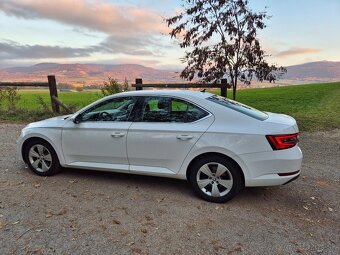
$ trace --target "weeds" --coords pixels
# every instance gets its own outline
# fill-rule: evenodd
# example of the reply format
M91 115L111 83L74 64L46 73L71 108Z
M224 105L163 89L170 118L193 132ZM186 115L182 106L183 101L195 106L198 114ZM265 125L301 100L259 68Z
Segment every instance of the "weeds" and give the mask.
M4 97L7 99L8 103L8 111L15 111L16 109L17 102L19 101L21 97L18 93L18 91L17 87L6 87L5 90Z
M5 97L5 90L2 88L0 88L0 109L1 109L3 101Z
M50 108L46 102L44 101L42 96L41 95L37 95L36 100L39 106L41 106L44 111L47 112L51 112Z

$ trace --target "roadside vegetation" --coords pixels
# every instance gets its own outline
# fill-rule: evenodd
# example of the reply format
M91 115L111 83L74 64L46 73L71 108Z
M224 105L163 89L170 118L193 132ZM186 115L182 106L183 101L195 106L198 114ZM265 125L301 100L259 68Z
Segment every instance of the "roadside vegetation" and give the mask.
M340 82L335 83L315 84L257 89L252 89L240 90L238 93L238 101L254 107L261 110L287 114L292 116L297 119L300 129L304 131L329 130L340 128ZM19 91L17 95L14 108L9 104L13 103L13 94L10 98L10 100L6 99L6 95L1 97L0 110L0 121L5 122L13 122L26 123L54 116L50 109L50 100L48 91ZM95 91L67 92L58 92L59 97L65 104L73 106L77 109L81 108L98 99L103 96L100 90ZM229 92L228 97L233 96ZM211 91L217 94L217 91Z

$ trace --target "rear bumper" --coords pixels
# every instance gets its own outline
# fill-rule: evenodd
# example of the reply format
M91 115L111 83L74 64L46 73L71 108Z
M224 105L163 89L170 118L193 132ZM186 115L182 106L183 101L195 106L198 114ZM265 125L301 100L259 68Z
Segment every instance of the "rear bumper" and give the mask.
M295 147L285 150L273 151L257 153L245 154L239 156L248 167L248 173L245 177L245 186L272 186L285 184L296 179L300 174L301 165L302 161L302 153L299 147L295 145Z

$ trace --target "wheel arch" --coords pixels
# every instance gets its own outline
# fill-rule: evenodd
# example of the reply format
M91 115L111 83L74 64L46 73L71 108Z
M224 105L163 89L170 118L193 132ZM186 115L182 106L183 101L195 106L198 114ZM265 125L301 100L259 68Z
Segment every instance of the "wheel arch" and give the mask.
M56 149L55 145L50 141L48 140L50 139L45 139L44 137L36 136L30 136L22 143L21 150L22 159L25 161L25 157L24 154L28 145L31 141L39 140L43 141L47 143L52 147L55 152L60 162L60 158L61 159L59 154L57 150ZM26 161L25 163L27 163Z
M244 171L238 162L231 157L223 153L217 152L204 152L206 153L202 153L193 158L188 165L186 171L186 179L189 181L190 172L194 163L195 162L201 158L207 157L210 156L219 156L226 159L230 162L237 168L238 168L241 174L242 180L242 184L244 188L245 184L245 175Z

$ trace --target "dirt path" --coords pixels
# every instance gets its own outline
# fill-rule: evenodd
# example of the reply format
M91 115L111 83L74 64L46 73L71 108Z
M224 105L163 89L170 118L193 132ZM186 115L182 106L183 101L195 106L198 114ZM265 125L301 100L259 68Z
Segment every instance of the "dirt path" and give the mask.
M183 181L159 178L78 170L67 170L53 177L46 178L36 176L15 159L15 142L23 125L0 124L0 254L190 254L340 254L340 219L339 215L340 167L340 130L324 133L302 133L300 144L304 153L304 158L301 178L287 185L269 188L247 188L237 197L227 204L214 204L205 202L195 197L187 183Z

